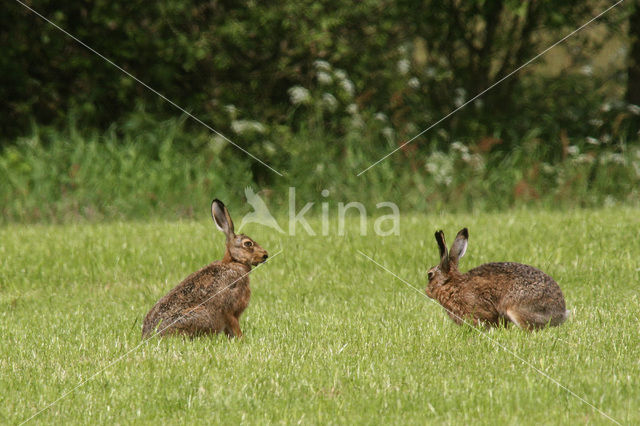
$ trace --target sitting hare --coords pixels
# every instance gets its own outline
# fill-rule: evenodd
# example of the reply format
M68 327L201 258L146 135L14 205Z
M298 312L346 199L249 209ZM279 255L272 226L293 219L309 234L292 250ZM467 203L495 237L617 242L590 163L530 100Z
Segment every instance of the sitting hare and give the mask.
M476 325L496 326L502 322L512 322L521 328L529 330L539 329L547 325L556 326L564 322L570 312L565 309L565 300L557 283L550 277L534 267L517 263L486 263L463 274L458 271L458 261L466 252L468 241L468 231L465 227L457 235L450 252L448 252L443 231L436 231L435 236L440 252L440 263L428 271L428 285L426 289L427 296L438 301L457 324L461 324L465 320L470 320Z
M215 199L212 203L212 216L216 225L226 236L226 250L223 258L191 274L156 303L145 317L142 330L142 338L152 337L155 333L160 335L179 334L191 337L202 334L213 334L224 331L227 336L241 337L242 333L239 324L239 317L248 305L250 297L249 274L251 267L267 260L268 253L249 237L235 234L232 220L227 209L221 201Z

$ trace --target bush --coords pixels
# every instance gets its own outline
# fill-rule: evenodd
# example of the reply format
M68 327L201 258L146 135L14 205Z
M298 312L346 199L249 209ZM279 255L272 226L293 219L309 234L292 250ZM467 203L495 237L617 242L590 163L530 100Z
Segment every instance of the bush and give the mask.
M319 92L328 86L339 103L342 91L360 111L385 114L395 131L394 136L399 141L408 139L484 89L602 9L600 2L491 2L479 1L451 3L406 1L390 4L369 0L348 4L323 1L262 3L204 2L185 0L144 3L99 0L94 2L38 0L32 6L87 44L220 131L239 140L250 152L273 149L283 154L279 141L272 138L270 147L262 148L263 140L238 134L232 121L255 122L267 127L289 125L294 133L316 118L316 111L290 104L291 89L300 87ZM0 97L6 101L0 105L0 143L8 144L18 135L27 133L32 122L42 125L66 126L68 110L76 111L79 125L104 129L129 117L138 103L161 121L177 113L176 109L20 5L15 2L0 18L0 46L4 52L0 60ZM513 147L530 130L513 124L540 127L553 138L565 124L538 119L545 115L552 117L566 109L547 104L566 98L569 104L585 111L585 95L611 77L611 71L623 75L619 63L600 65L598 73L582 80L573 76L584 67L594 67L593 59L606 41L618 34L627 14L619 9L602 17L599 31L581 34L567 41L566 58L573 66L554 78L554 85L532 73L518 73L439 126L456 138L493 136L508 127L515 137L503 139L503 146ZM328 134L342 136L344 109L338 107L321 122ZM320 70L317 64L330 64L333 75ZM521 118L523 111L537 119L532 123ZM548 102L534 98L543 92ZM376 148L384 148L387 140L381 140ZM577 126L578 136L588 136Z

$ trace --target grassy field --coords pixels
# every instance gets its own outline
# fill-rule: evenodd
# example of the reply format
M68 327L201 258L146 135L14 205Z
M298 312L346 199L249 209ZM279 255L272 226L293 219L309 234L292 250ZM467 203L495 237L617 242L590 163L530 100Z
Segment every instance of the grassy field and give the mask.
M189 341L177 338L140 343L141 320L151 306L187 274L222 255L223 237L208 219L195 222L137 222L49 226L4 225L0 233L0 423L21 423L87 378L87 382L33 419L37 423L291 423L437 423L510 424L571 423L608 424L612 421L514 356L522 358L622 424L640 424L640 299L640 210L629 208L559 212L522 210L497 214L439 215L403 215L400 237L359 236L355 220L344 237L285 236L257 226L245 230L272 254L272 259L252 274L252 300L240 323L246 337L239 341L220 336ZM426 284L426 271L439 258L432 231L442 227L450 238L464 225L470 228L469 250L461 263L462 271L487 261L510 260L537 265L557 279L574 315L564 326L531 334L512 328L487 332L454 325L439 306L357 253L359 249L422 291Z

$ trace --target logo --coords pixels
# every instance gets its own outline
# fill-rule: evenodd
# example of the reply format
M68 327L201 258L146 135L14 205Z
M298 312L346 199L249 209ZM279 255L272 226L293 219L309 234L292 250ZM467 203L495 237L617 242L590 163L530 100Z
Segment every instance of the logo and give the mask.
M274 229L281 233L288 233L288 235L296 235L296 230L302 228L309 236L316 236L316 232L306 218L306 214L314 215L313 210L314 202L307 202L299 211L297 208L295 187L289 187L288 231L282 229L270 211L264 200L250 187L245 187L245 195L247 203L254 209L242 218L239 229L240 230L247 224L254 223ZM359 227L360 235L365 236L369 229L369 216L364 204L356 201L346 202L337 202L337 211L332 208L328 198L330 194L329 190L323 189L320 194L326 201L320 202L321 212L319 216L316 211L315 217L320 219L321 225L321 235L326 236L332 231L337 231L337 236L344 236L346 231L346 218L349 212L359 218ZM400 236L400 213L397 205L392 202L378 202L375 207L378 214L386 208L388 214L378 215L373 224L373 230L376 235L384 237L392 235ZM330 213L337 212L337 226L330 218Z
M258 194L250 187L245 187L245 196L248 204L252 206L253 211L246 214L242 219L239 229L240 231L246 224L255 223L272 228L283 234L284 232L270 212L266 204Z

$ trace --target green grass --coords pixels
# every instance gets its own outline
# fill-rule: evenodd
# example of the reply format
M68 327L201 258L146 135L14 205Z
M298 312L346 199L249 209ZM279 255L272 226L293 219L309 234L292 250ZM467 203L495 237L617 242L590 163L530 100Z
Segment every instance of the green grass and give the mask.
M0 223L72 223L80 221L163 219L194 219L213 194L224 200L230 200L235 212L247 213L243 190L248 186L261 193L271 210L287 214L290 188L295 186L299 202L316 202L314 214L320 214L319 204L328 200L320 195L325 188L340 201L358 201L373 210L380 200L394 201L402 210L464 212L473 210L499 211L516 207L541 208L594 208L619 204L640 206L640 145L636 139L616 138L605 143L595 139L588 143L582 138L543 141L535 129L510 150L482 149L475 140L438 142L437 136L430 135L415 154L396 153L361 176L356 174L398 147L394 143L377 150L369 138L358 131L342 138L315 129L283 137L283 146L268 156L260 151L254 153L285 174L281 177L257 164L228 143L223 143L207 134L185 132L182 119L172 119L135 130L115 128L102 133L70 126L64 131L35 126L32 135L17 140L15 144L0 148ZM553 161L552 152L565 150L567 154Z
M284 236L256 226L246 231L272 253L283 252L252 274L252 302L240 322L246 337L239 341L220 336L189 341L178 338L149 341L33 419L38 423L252 423L541 424L610 424L608 419L497 346L497 342L624 424L640 424L640 346L639 342L640 210L632 208L563 212L521 210L495 214L453 215L403 215L400 237L358 236L355 220L346 237ZM21 422L140 343L141 320L152 305L188 273L220 256L224 239L209 220L198 222L135 222L71 225L4 225L0 233L0 424ZM470 246L461 264L463 271L486 261L513 260L542 267L559 282L574 317L563 326L531 334L512 328L486 332L454 325L439 306L356 253L359 249L417 287L424 289L426 271L438 258L432 231L442 226L450 237L463 225L470 228Z

